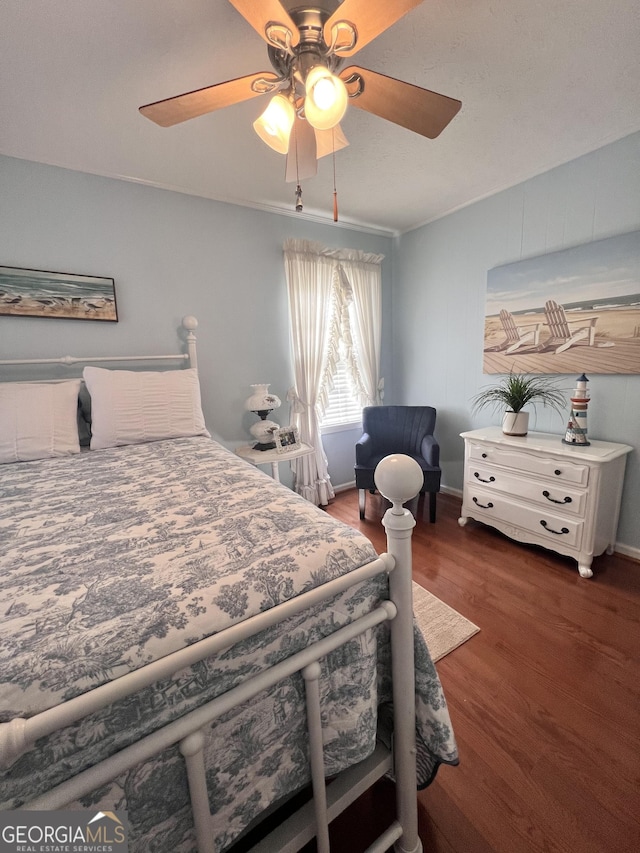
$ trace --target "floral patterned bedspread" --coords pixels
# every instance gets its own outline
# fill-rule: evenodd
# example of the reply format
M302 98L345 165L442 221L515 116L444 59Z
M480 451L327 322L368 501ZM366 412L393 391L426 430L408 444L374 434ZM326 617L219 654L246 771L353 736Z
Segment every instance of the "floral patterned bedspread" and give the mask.
M376 554L366 537L337 521L208 438L192 438L86 452L74 457L1 466L0 488L0 722L37 713L142 666L370 561ZM0 777L0 807L13 808L218 695L257 672L372 609L387 594L384 579L375 579L176 674L39 742ZM218 850L224 850L264 808L308 782L303 679L293 676L216 721L209 729L206 757L212 817ZM349 643L323 661L322 693L328 775L368 756L375 744L378 705L390 701L390 659L387 627L383 626ZM184 765L176 747L128 772L76 805L128 809L132 851L192 851L194 844ZM441 686L421 635L416 630L418 736L420 784L428 784L440 763L457 763L456 747Z

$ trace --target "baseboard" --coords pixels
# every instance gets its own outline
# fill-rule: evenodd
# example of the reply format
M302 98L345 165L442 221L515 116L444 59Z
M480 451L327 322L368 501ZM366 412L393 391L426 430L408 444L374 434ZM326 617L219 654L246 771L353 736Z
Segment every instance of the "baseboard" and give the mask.
M355 480L348 483L337 485L333 485L334 492L339 493L351 489L355 488Z
M614 547L615 552L619 554L630 558L640 563L640 548L637 548L620 543L616 543Z
M462 489L453 488L445 485L441 485L440 492L447 494L457 497L462 501L463 493Z
M443 493L452 495L462 499L463 494L462 490L442 485L440 491ZM334 492L339 493L356 487L355 480L350 482L338 485L333 485Z

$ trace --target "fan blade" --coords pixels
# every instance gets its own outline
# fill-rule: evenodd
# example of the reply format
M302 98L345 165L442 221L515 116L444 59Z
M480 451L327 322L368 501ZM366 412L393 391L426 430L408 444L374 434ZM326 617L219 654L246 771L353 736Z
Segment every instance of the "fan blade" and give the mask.
M350 99L350 104L358 108L365 110L431 139L436 138L460 110L462 105L460 101L357 66L350 66L339 73L351 95L355 82L360 85L360 93Z
M271 90L271 85L276 83L281 79L271 72L261 72L239 78L142 106L138 109L143 115L163 127L168 127L182 122L257 96ZM262 80L267 86L261 91L254 91L253 84Z
M232 0L228 0L234 7L267 43L273 43L266 35L267 24L277 24L291 32L291 47L296 46L299 42L299 32L296 25L279 0Z
M339 124L333 128L328 130L321 130L315 129L315 133L317 149L317 160L323 157L338 151L349 145L349 144Z
M423 0L360 0L344 0L324 25L324 41L331 46L333 39L332 29L341 22L347 22L355 29L357 37L354 45L340 49L339 44L335 52L339 55L344 57L351 56L391 26L413 8L423 2Z
M291 137L287 158L285 178L286 182L300 181L313 177L317 174L317 160L350 145L339 124L331 130L318 130L311 127L306 120L297 117ZM297 151L297 167L296 164L296 149Z
M316 136L312 127L306 120L296 117L291 134L286 163L285 182L299 182L315 176L317 172L317 153Z

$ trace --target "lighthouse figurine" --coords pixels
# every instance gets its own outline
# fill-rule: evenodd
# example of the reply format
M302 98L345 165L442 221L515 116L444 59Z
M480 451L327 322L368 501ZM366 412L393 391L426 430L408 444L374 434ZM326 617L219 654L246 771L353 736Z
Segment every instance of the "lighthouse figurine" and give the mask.
M587 386L588 379L584 373L576 379L576 387L571 398L571 411L568 423L565 436L562 440L565 444L584 446L591 445L587 438L587 408L590 399L588 395Z

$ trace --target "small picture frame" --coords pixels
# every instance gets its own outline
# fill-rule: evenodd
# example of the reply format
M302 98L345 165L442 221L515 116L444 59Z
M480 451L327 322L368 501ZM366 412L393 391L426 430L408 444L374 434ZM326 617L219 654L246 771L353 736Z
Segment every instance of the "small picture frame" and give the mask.
M285 453L289 451L299 449L301 445L298 428L291 426L274 430L274 439L277 453Z

